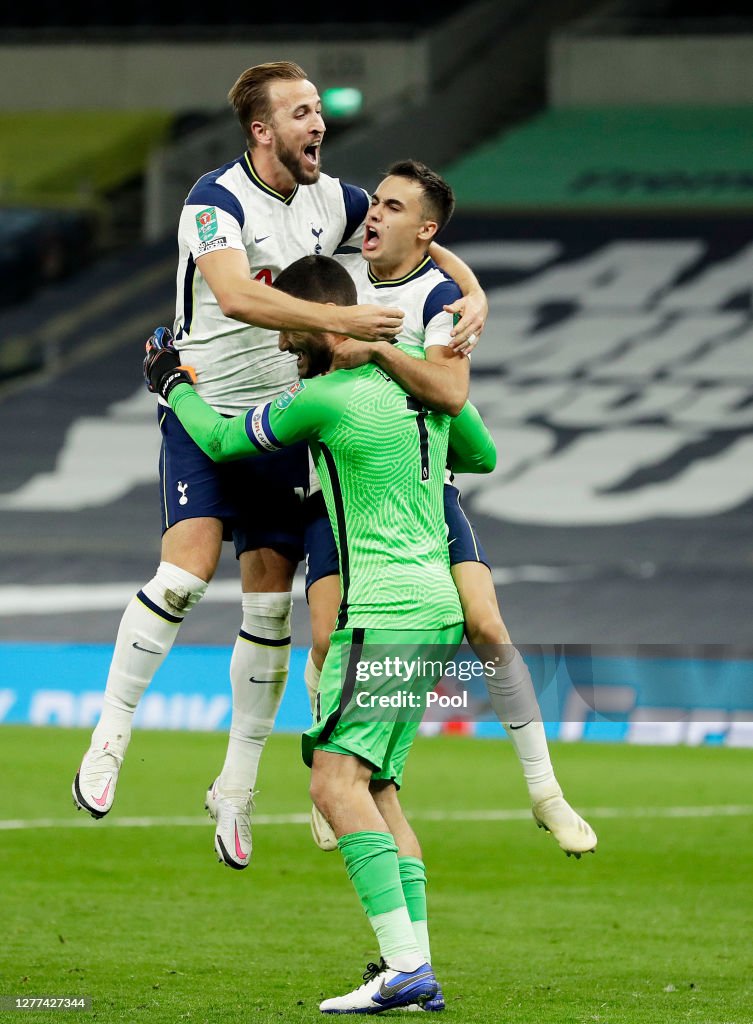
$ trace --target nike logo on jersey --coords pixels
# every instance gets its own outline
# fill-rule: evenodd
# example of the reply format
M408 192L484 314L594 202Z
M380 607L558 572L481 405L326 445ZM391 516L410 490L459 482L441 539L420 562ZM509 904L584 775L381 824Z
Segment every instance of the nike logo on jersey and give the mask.
M254 242L255 244L259 244L269 238L272 235L268 235L259 237L254 236Z
M525 727L535 720L532 718L526 722L518 725L510 723L509 726L510 729L515 730L521 729Z
M282 681L283 680L265 679L258 679L253 676L249 677L249 682L260 684L269 684L271 685Z
M137 642L133 642L132 646L136 649L149 654L158 655L162 653L161 651L156 651L146 648L142 646Z
M405 989L425 978L431 978L432 974L431 970L427 970L419 974L412 974L395 984L390 985L383 981L380 986L379 995L382 999L387 1000L392 999Z

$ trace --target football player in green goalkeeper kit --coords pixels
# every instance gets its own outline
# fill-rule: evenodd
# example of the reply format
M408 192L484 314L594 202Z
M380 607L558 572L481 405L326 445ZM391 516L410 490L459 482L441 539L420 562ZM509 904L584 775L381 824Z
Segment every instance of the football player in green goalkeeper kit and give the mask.
M450 348L453 321L449 309L461 297L459 286L427 255L427 243L448 223L454 209L454 196L448 182L420 161L404 160L392 165L372 196L361 252L334 255L353 276L360 301L400 308L404 314L403 326L393 342L364 343L351 339L337 346L332 360L332 369L353 368L374 361L424 407L455 416L468 395L469 361ZM597 839L592 827L566 802L553 769L539 707L528 668L512 642L500 612L488 558L474 528L463 510L453 476L461 469L451 461L445 476L444 509L451 570L463 608L466 639L482 664L497 666L483 677L493 711L503 725L519 759L537 824L551 833L568 856L595 850ZM316 476L312 474L306 508L306 594L310 611L313 643L303 675L312 701L337 615L340 598L339 559ZM312 833L321 849L335 849L336 838L314 806L312 813ZM287 348L295 352L295 333L286 334ZM299 375L309 377L309 372L299 355Z
M415 934L407 904L420 880L402 880L398 855L421 851L396 797L409 747L418 728L420 714L373 716L355 710L356 673L375 649L435 662L439 650L451 659L463 637L463 612L450 571L442 500L451 418L423 408L375 364L327 373L336 347L348 340L332 334L298 334L295 347L305 355L311 377L292 386L278 398L230 419L218 414L189 386L193 376L170 345L164 347L160 330L148 344L145 372L150 387L168 402L194 441L214 460L221 461L269 452L305 439L309 443L339 548L342 583L341 610L321 675L314 723L303 737L303 758L311 767L311 797L334 829L346 868L377 937L382 961L368 968L364 984L344 996L325 1000L319 1008L326 1013L372 1013L407 1005L421 1005L437 997L438 983ZM307 295L319 288L319 301L354 302L356 288L347 272L330 257L308 257L287 267L274 286L297 295L304 281ZM494 445L474 408L467 404L453 423L453 462L460 471L494 466ZM409 686L420 704L441 673L426 673ZM406 691L406 680L395 675L393 692Z

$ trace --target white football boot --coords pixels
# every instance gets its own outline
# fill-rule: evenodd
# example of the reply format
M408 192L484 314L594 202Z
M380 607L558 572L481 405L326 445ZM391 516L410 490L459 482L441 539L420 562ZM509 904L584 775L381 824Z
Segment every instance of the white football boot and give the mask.
M320 849L327 852L337 849L337 838L332 828L327 820L315 805L312 805L310 820L311 831L315 842Z
M534 819L539 827L544 829L555 837L561 849L570 855L580 858L583 853L594 852L597 845L597 837L591 826L569 805L560 792L534 803L532 809Z
M363 977L365 983L346 995L325 999L318 1007L323 1014L372 1014L413 1004L422 1005L436 995L438 988L437 981L430 965L425 963L414 972L401 972L390 969L382 958L379 964L369 963Z
M83 757L80 767L73 781L72 790L74 805L80 810L85 810L96 819L102 818L110 811L114 800L119 772L123 761L123 756L115 753L109 747L109 743L105 743L104 747L90 747Z
M205 803L205 808L216 824L214 843L216 853L219 861L236 870L242 870L248 866L252 850L252 842L250 818L253 807L253 791L226 793L219 789L219 780L215 779L207 791Z

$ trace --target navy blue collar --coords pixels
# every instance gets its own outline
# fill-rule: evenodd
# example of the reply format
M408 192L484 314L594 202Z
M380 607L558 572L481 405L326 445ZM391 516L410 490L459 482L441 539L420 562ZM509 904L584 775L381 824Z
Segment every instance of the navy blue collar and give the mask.
M412 271L398 279L384 281L377 278L374 274L370 265L368 267L368 279L370 283L376 287L387 287L391 286L402 285L423 275L436 266L431 257L427 255Z
M241 163L246 174L250 181L266 194L286 205L290 205L300 187L297 183L290 195L286 197L269 186L259 175L255 168L249 151L246 151L241 159Z

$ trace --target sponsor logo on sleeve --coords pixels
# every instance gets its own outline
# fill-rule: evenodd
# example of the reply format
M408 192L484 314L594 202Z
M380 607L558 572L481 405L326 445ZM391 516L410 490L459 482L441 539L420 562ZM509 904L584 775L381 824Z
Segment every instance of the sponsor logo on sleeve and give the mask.
M208 207L196 214L196 220L199 238L200 242L208 242L216 236L218 228L216 207Z
M305 383L302 379L292 385L281 395L275 401L275 407L281 410L283 410L289 406L297 395L305 388Z
M213 250L227 247L227 236L218 236L210 241L202 242L198 245L196 252L197 256L201 255Z

